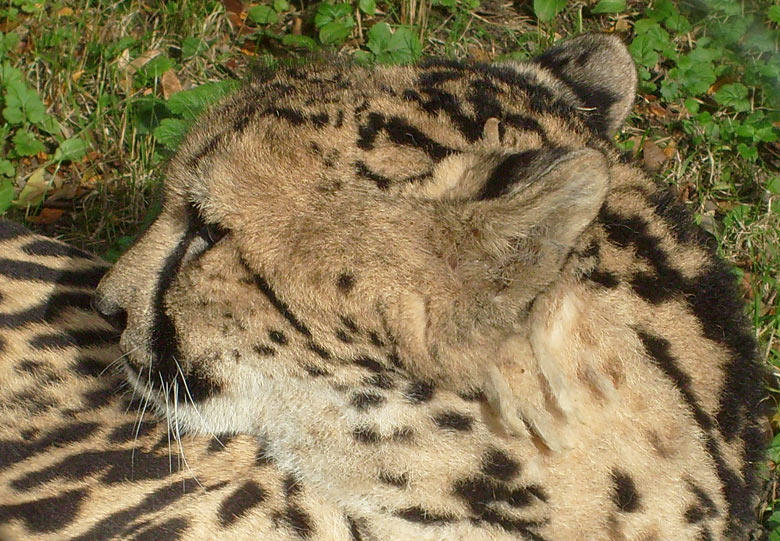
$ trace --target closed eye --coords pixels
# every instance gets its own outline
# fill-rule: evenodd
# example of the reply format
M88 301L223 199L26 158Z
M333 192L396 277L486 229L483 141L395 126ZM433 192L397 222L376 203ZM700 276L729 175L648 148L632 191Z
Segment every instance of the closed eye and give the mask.
M227 235L228 230L215 223L207 223L196 205L191 203L189 209L189 225L192 241L188 250L190 258L193 256L199 256L216 245L219 241Z

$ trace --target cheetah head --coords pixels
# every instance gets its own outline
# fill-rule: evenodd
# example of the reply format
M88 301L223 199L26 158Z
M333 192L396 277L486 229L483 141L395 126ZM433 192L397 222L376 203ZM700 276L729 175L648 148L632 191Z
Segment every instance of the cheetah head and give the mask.
M390 372L449 385L456 390L479 390L485 381L486 365L507 337L527 332L527 313L537 295L552 284L602 204L609 184L608 136L621 124L633 101L635 73L626 49L615 38L588 35L570 41L529 62L485 66L467 63L415 68L365 68L347 65L284 69L248 85L197 123L169 167L161 215L99 284L97 310L122 325L123 367L133 390L188 431L257 432L258 404L271 395L278 401L307 403L312 384L333 388ZM442 73L442 80L425 86L424 80ZM438 95L426 111L425 98Z

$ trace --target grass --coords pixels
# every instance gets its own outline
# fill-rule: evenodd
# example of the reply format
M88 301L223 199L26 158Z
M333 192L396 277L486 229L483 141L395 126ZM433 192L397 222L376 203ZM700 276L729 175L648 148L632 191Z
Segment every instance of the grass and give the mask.
M640 95L629 122L616 141L669 185L719 243L721 254L734 265L742 283L763 359L776 371L780 364L780 172L780 56L778 52L780 7L767 1L700 0L677 4L667 0L649 2L538 0L520 4L499 0L430 0L327 2L292 2L281 0L243 4L238 0L115 1L5 0L0 5L0 98L5 124L0 126L0 213L114 260L157 211L163 167L176 142L198 111L226 90L223 81L245 77L253 65L292 61L320 49L334 49L361 62L412 62L422 55L471 56L481 60L528 58L561 38L587 30L616 32L629 44L641 77ZM767 467L771 481L764 517L773 539L780 540L780 497L777 483L780 437L769 447ZM773 418L775 432L780 428L780 411Z

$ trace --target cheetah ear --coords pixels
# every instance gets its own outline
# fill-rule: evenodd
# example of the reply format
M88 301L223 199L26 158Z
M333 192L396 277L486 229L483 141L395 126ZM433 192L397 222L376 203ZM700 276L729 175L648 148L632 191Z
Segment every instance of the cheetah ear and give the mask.
M529 161L525 153L508 154L487 180L478 200L461 203L460 225L455 224L450 227L461 229L458 233L460 251L455 269L466 283L486 283L507 301L510 296L514 305L528 303L557 277L566 258L584 230L596 217L606 197L609 173L605 157L598 151L590 148L570 152L547 150Z
M532 62L550 71L573 91L585 107L591 109L592 127L598 132L608 136L612 135L620 128L631 109L635 98L637 79L635 67L630 54L625 45L615 36L604 34L587 34L566 41L549 49Z

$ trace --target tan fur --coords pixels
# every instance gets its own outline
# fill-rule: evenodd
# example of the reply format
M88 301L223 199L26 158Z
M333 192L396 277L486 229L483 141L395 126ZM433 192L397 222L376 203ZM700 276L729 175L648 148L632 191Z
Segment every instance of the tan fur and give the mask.
M743 539L755 520L733 509L735 491L755 499L748 445L755 422L746 412L732 422L720 409L723 401L755 408L760 373L752 357L742 358L748 374L733 382L734 351L710 327L736 335L745 328L723 329L696 285L716 262L700 240L685 237L653 202L665 194L635 168L622 164L604 138L619 127L632 103L635 79L627 50L611 36L584 36L551 51L531 64L509 64L498 71L471 66L396 67L314 66L280 71L236 94L197 125L170 166L163 210L159 218L101 282L95 302L107 317L127 311L127 326L122 334L123 369L134 393L182 437L178 455L188 460L185 470L112 487L97 475L83 481L92 496L65 532L85 532L91 511L99 518L123 507L100 505L126 489L136 501L172 480L192 476L206 481L183 501L154 511L154 521L191 516L181 536L273 539L296 536L313 539L590 539ZM104 436L124 415L118 398L75 416L99 415L100 434L65 452L153 446L153 436L119 444ZM31 460L0 473L1 502L34 501L57 484L47 482L20 492L13 482L42 464ZM213 518L248 479L268 493L227 527ZM247 433L262 443L262 465L256 463L257 448L242 435L216 456L201 451L211 434ZM445 90L466 120L452 112L423 110L419 100ZM59 388L79 399L91 384L113 389L115 380L98 379L83 389L70 377ZM23 429L4 417L9 440L20 439ZM739 403L730 393L738 382L751 390ZM730 436L715 421L738 423L740 432ZM41 426L62 424L60 406ZM29 535L19 518L8 532ZM3 367L12 383L19 386L17 371ZM12 367L22 355L14 352L4 363ZM663 286L678 288L656 301ZM658 285L642 289L643 280L659 279ZM50 462L59 448L41 453ZM439 81L426 87L424 75Z

